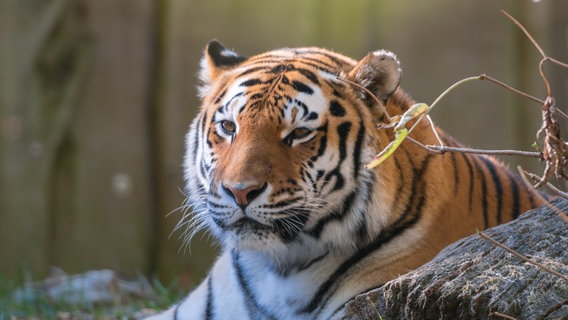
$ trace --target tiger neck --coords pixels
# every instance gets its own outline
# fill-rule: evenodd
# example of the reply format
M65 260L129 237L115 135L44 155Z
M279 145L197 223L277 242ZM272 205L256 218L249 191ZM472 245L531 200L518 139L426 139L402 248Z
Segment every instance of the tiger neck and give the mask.
M402 89L399 88L387 99L386 108L388 115L392 117L392 116L401 115L406 111L413 105L417 102Z

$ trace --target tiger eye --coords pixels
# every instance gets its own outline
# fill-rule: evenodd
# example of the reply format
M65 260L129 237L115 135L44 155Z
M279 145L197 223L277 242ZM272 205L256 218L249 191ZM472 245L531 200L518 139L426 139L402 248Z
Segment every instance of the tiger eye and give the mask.
M292 131L291 135L293 138L294 139L300 139L305 137L311 133L312 131L311 129L303 127L299 127L301 128L296 128L296 129Z
M291 146L294 140L296 140L304 138L308 136L313 130L309 128L304 127L300 127L295 129L289 134L284 138L284 142L288 145Z
M221 122L221 126L223 130L225 133L230 134L234 134L236 130L236 125L234 122L226 120L225 120Z

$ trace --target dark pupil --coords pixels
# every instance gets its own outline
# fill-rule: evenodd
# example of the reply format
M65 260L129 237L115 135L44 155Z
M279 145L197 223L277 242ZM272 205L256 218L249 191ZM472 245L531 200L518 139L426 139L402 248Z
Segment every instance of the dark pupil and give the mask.
M230 121L223 121L221 125L222 125L223 130L224 130L228 133L234 133L236 128L234 123Z
M302 138L309 134L309 130L305 128L298 128L293 131L293 137L296 138Z

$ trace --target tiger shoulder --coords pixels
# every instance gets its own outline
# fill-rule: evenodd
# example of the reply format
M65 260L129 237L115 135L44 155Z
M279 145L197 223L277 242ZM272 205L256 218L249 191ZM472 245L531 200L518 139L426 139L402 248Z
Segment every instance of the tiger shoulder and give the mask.
M463 153L433 154L407 139L379 166L369 170L366 165L394 139L395 135L388 119L404 114L416 102L400 88L401 66L394 53L383 50L372 52L358 61L322 48L286 48L245 57L213 40L206 48L201 62L199 91L202 105L187 134L184 167L188 202L193 211L185 213L179 223L187 242L198 231L204 229L213 235L222 247L222 252L201 284L180 302L152 319L341 319L344 304L356 295L376 287L427 262L448 244L475 232L514 219L523 212L543 203L543 198L528 188L500 162L491 157ZM427 145L437 145L439 140L426 119L410 121L409 126L419 121L409 137ZM437 134L449 147L461 145L437 127Z

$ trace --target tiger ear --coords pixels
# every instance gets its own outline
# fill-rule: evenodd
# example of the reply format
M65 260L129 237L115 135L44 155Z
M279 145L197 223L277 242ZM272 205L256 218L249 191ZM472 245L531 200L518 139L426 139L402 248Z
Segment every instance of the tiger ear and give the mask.
M206 47L200 64L199 78L201 82L200 93L202 97L205 94L210 86L222 73L235 67L246 60L248 58L224 47L221 43L216 40L212 40Z
M370 53L357 63L355 67L348 73L348 79L364 87L374 94L380 99L384 101L397 89L400 83L402 72L399 61L394 53L384 50L380 50ZM361 92L363 100L369 100L368 93Z

